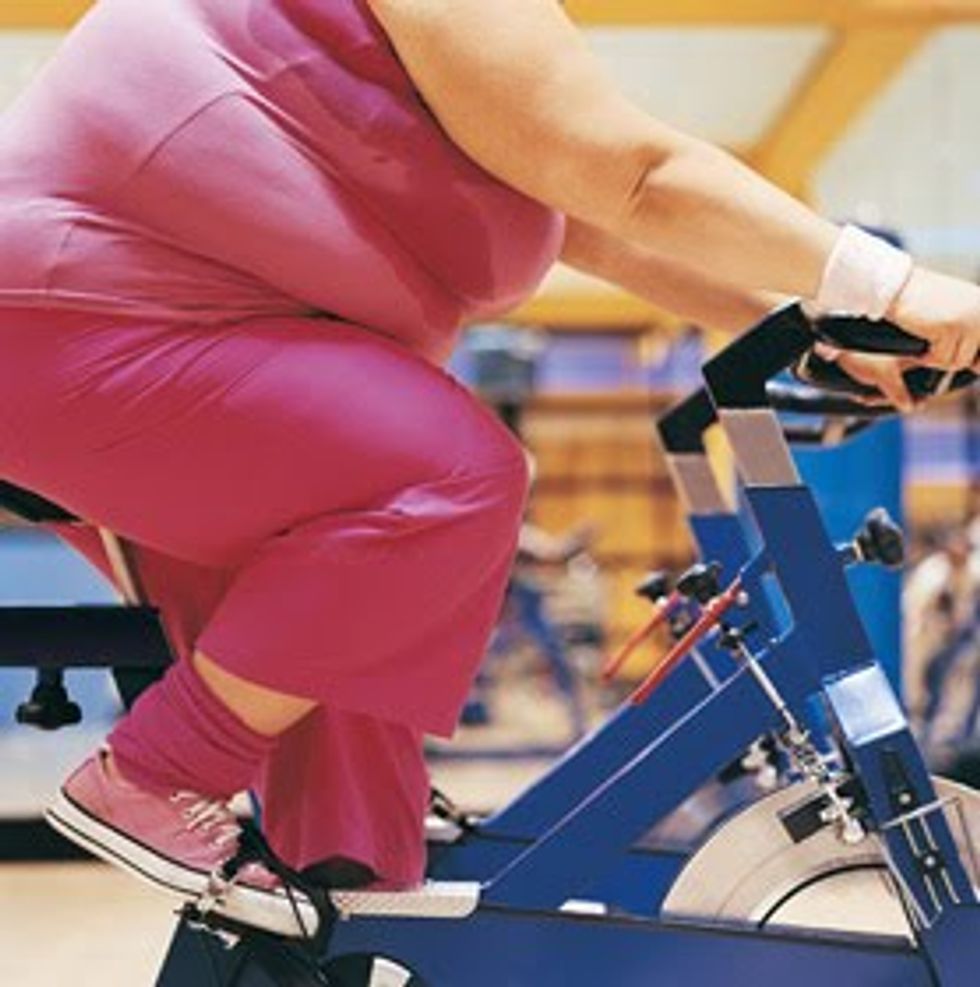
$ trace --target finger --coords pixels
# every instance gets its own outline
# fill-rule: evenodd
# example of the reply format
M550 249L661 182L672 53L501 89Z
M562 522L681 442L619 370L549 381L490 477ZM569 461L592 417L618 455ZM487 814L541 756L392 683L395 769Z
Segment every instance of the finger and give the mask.
M817 342L814 347L814 351L822 358L830 362L837 362L844 351L838 348L823 342Z
M858 395L854 395L852 400L859 404L869 408L891 408L895 407L895 402L886 396L882 393L876 396L868 395L862 396Z
M928 352L922 357L920 362L928 366L943 369L950 369L954 367L957 349L962 338L962 334L954 332L946 331L933 338Z
M877 385L892 406L902 412L910 412L914 409L915 405L898 364L896 363L882 369Z
M976 347L976 343L972 333L965 333L959 341L954 354L954 369L965 369L971 367L976 361L977 352Z
M877 387L881 376L885 369L895 362L895 358L842 352L838 361L840 367L851 377L861 383Z

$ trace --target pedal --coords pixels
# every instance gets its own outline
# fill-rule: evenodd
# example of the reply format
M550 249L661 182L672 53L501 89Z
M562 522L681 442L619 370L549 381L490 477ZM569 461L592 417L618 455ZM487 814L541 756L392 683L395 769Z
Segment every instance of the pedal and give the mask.
M371 916L386 917L461 919L470 916L478 907L482 888L478 882L438 882L433 881L413 890L399 891L344 890L331 892L331 901L342 919Z
M255 929L211 911L206 910L202 911L195 903L188 902L175 912L179 919L192 931L211 935L226 951L236 947L244 936L256 934Z

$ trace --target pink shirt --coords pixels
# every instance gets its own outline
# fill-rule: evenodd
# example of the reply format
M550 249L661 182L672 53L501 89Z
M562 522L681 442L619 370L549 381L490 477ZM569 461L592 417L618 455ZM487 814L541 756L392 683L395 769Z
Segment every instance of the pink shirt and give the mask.
M495 180L452 144L425 107L363 0L100 0L37 80L0 121L0 305L60 307L209 322L260 315L328 312L397 338L435 359L445 355L462 320L514 304L531 293L557 255L562 235L561 217Z

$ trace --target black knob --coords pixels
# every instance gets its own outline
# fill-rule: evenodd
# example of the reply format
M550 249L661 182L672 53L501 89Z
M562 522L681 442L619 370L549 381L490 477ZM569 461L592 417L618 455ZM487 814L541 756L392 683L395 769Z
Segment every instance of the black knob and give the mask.
M698 563L688 569L677 581L676 588L683 596L695 600L702 605L707 603L721 593L721 587L719 579L723 567L717 562L710 563Z
M18 706L15 714L16 722L46 730L53 730L79 723L82 719L81 708L70 699L64 684L64 674L62 670L50 669L39 670L37 681L29 700Z
M671 578L668 573L662 570L649 572L635 588L635 594L648 600L652 603L657 603L671 592L672 586Z
M858 549L863 560L880 564L890 569L901 568L905 560L905 548L903 531L890 516L884 508L879 507L869 513L861 530L856 534L855 539Z

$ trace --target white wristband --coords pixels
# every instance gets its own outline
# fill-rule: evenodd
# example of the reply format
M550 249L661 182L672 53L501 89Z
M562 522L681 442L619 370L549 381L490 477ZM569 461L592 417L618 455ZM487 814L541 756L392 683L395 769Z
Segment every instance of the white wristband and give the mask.
M843 229L825 268L816 301L819 308L828 313L843 313L867 317L874 320L882 319L898 297L911 276L913 265L912 258L905 252L853 225L847 225Z

